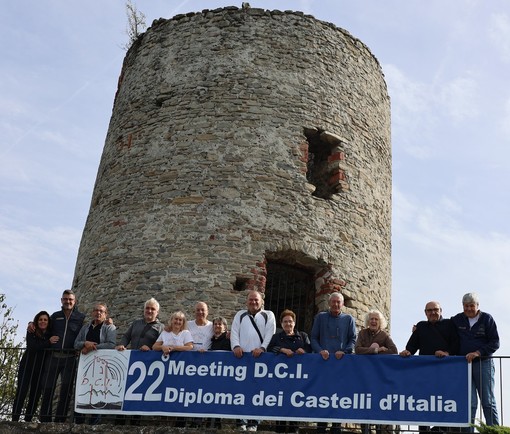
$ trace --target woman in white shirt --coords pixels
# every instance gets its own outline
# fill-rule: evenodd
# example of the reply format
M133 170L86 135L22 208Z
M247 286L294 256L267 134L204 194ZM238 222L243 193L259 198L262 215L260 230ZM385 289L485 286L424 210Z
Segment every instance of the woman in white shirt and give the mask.
M162 332L153 346L152 349L158 351L162 351L166 355L173 351L189 351L193 349L193 338L190 332L187 328L187 323L185 315L182 311L177 311L172 314L163 332Z

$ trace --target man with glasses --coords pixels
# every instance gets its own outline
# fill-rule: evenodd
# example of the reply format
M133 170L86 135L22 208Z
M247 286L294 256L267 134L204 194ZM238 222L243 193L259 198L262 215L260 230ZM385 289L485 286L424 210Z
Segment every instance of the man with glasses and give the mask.
M411 336L406 346L406 349L400 352L400 356L407 357L419 351L419 355L434 355L437 357L442 357L458 354L459 338L451 320L442 317L442 309L438 301L429 301L425 307L425 314L428 321L420 321L414 328Z
M74 343L74 348L84 354L101 349L114 349L116 341L116 327L112 324L106 324L108 312L106 304L100 303L96 303L92 311L92 319L91 323L83 325ZM80 425L86 421L86 416L76 411L75 418L75 422ZM101 420L101 415L93 415L90 424L96 424Z
M74 348L84 354L100 349L114 349L116 341L116 327L112 324L105 323L108 312L106 305L101 303L96 303L92 312L92 320L90 324L85 324L81 329L75 341Z
M74 343L78 334L84 323L85 315L76 309L76 299L73 290L65 290L61 297L62 309L51 314L51 335L50 339L52 352L46 366L41 385L43 390L41 408L41 422L52 422L52 404L58 378L61 375L59 399L56 410L55 422L65 422L67 417L70 403L72 399L73 386L77 365L76 352L74 348Z
M442 309L438 301L429 301L425 307L425 314L428 321L420 321L413 328L412 334L404 350L399 353L401 357L407 357L419 351L419 355L433 355L440 358L458 354L459 346L459 338L452 321L442 317ZM425 426L419 426L419 432L427 432L431 431L431 427Z

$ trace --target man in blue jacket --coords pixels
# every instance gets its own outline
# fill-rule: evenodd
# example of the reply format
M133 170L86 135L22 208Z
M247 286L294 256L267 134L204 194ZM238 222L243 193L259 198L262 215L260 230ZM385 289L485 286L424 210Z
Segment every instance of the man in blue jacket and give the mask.
M471 417L473 422L475 418L477 407L477 391L479 395L486 425L499 425L498 413L494 393L494 365L491 356L500 346L499 337L496 324L492 316L479 310L479 301L477 293L467 293L462 297L463 311L452 318L460 339L460 346L459 355L464 355L469 363L472 363L472 376Z
M72 397L73 386L77 365L76 351L73 346L86 316L75 307L76 299L73 290L65 290L61 297L62 309L51 314L51 335L50 339L52 351L46 366L41 385L43 390L41 406L41 422L52 422L52 403L58 377L61 376L60 394L56 410L55 422L65 422Z
M314 319L311 336L311 343L313 351L320 354L325 361L332 355L337 359L341 359L344 354L349 354L353 353L356 339L356 330L354 318L351 315L342 313L341 310L344 304L344 299L342 294L338 292L331 293L328 302L329 307L328 311L318 313Z
M311 345L314 352L319 353L324 360L328 360L333 355L339 361L345 354L353 354L356 338L356 330L354 318L350 315L341 312L344 302L344 298L342 294L338 292L330 293L328 303L329 307L328 311L319 313L315 316L312 328L311 337ZM341 433L341 426L337 423L333 423L331 428L330 433ZM326 432L326 423L322 422L318 422L317 427L317 432L322 433Z

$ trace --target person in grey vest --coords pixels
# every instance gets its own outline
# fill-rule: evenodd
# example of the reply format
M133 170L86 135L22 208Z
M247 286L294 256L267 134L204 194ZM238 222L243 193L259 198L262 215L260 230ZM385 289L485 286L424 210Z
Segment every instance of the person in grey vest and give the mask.
M102 303L96 303L92 311L92 321L82 326L74 344L74 348L82 354L85 355L90 352L102 349L114 349L116 340L116 329L115 325L107 323L108 310L106 304ZM84 423L88 417L84 414L77 411L75 413L75 423L80 424ZM89 424L97 424L101 419L101 415L91 415Z
M132 350L150 351L164 328L164 324L159 321L158 317L160 306L156 299L150 298L144 304L143 318L138 319L133 321L126 332L122 335L119 346L114 347L119 351L125 351L128 347ZM140 415L131 415L128 419L132 425L140 425ZM118 415L116 419L115 423L119 425L124 425L127 419L122 415Z
M116 348L117 350L121 351L125 350L129 345L132 350L150 351L152 347L163 330L164 326L159 320L158 317L160 306L156 299L152 298L145 302L144 307L144 314L143 318L133 321L126 332L122 337L120 343Z
M92 320L89 324L85 324L81 329L74 343L74 348L84 354L100 349L111 349L115 348L116 334L116 329L115 325L106 323L108 313L107 306L102 303L96 303L92 312Z

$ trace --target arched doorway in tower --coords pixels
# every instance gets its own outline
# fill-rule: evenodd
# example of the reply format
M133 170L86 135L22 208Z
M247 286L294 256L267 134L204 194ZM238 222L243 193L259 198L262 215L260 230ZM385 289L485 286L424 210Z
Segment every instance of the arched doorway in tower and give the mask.
M265 291L264 309L273 311L277 320L277 327L280 328L279 316L284 309L291 309L296 315L296 330L303 331L309 334L311 331L314 316L316 312L315 303L315 289L314 278L315 270L294 265L290 265L282 262L275 262L268 260L266 266L267 273Z

